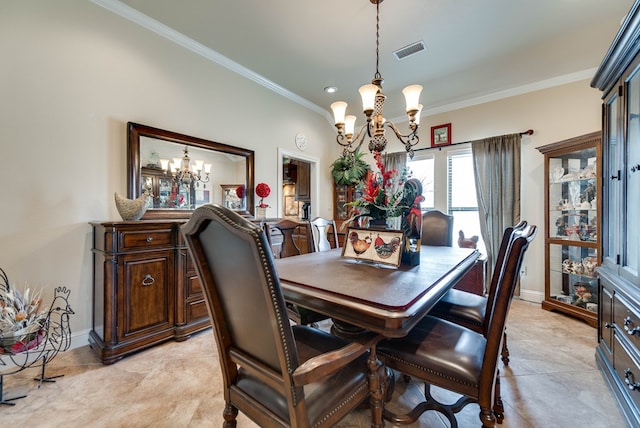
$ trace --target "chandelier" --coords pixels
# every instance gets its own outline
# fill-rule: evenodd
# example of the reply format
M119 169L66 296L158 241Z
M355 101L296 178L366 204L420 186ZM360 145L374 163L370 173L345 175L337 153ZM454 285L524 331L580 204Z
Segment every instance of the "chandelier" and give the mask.
M376 71L373 79L370 83L359 88L363 106L363 111L366 116L366 123L354 137L356 116L350 115L345 116L347 103L342 101L335 102L331 105L338 134L336 140L343 148L343 157L349 156L353 157L353 153L364 143L365 135L369 137L369 151L383 152L387 143L385 135L386 128L390 128L398 139L404 144L409 156L413 158L413 147L420 141L417 133L422 105L418 102L423 87L419 85L412 85L405 87L402 91L405 97L406 105L406 111L409 121L409 133L403 135L394 124L383 117L383 107L386 97L382 92L383 79L379 71L379 13L380 3L384 0L370 0L371 3L376 5Z
M188 148L186 145L183 151L184 154L182 158L173 158L173 162L167 159L160 159L162 169L169 175L172 177L174 183L178 184L194 185L199 186L199 183L207 183L209 180L209 176L212 165L201 160L195 160L192 166L188 152Z

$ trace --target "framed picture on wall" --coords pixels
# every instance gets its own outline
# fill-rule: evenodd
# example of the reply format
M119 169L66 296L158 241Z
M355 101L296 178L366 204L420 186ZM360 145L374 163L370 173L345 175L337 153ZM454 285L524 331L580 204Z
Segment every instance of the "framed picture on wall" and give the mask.
M435 147L446 146L451 144L451 123L447 123L449 124L445 124L431 127L431 147Z

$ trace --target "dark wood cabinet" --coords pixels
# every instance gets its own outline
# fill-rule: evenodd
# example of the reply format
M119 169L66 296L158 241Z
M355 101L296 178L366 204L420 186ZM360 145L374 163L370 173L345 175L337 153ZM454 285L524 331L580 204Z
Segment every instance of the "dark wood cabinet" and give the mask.
M296 166L295 189L295 200L302 202L310 202L311 198L310 171L311 164L303 161L292 161Z
M334 200L333 211L334 219L338 233L338 237L341 248L344 244L344 240L345 232L342 228L343 223L351 217L352 213L352 208L347 204L357 199L360 195L356 187L352 185L338 185L334 184Z
M640 43L640 0L636 0L622 24L621 28L590 84L603 92L602 175L603 182L601 208L602 215L601 264L597 271L599 277L598 342L596 349L596 359L629 426L640 427L640 223L637 218L640 205Z
M105 364L113 363L128 354L170 339L183 340L195 332L210 326L207 310L197 276L180 232L183 221L140 221L136 222L93 222L93 264L94 268L92 329L89 335L89 343Z

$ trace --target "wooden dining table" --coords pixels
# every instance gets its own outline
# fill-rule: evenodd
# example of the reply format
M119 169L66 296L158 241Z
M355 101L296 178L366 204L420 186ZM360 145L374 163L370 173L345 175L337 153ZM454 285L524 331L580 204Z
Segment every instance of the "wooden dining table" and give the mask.
M329 316L334 320L334 326L339 326L338 333L352 334L357 338L357 331L362 329L379 334L381 338L397 338L405 336L429 311L447 291L453 287L474 265L479 256L477 250L448 247L421 246L420 264L416 266L401 265L397 267L371 263L343 257L341 248L275 260L284 296L287 301ZM384 427L382 416L387 372L377 358L374 346L369 355L369 383L373 413L372 427Z

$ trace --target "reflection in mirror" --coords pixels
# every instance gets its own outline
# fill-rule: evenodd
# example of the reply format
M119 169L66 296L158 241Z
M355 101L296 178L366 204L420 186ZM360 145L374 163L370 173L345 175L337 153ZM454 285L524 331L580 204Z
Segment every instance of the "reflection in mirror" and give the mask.
M129 187L129 197L134 199L147 189L153 196L149 201L148 209L143 218L187 218L193 209L207 203L228 204L230 192L229 185L223 183L236 183L233 193L238 200L233 205L239 213L249 215L253 214L253 192L244 192L244 189L253 189L253 151L226 145L133 123L129 123L129 162L130 166Z

